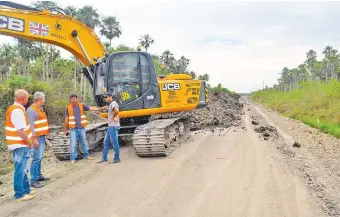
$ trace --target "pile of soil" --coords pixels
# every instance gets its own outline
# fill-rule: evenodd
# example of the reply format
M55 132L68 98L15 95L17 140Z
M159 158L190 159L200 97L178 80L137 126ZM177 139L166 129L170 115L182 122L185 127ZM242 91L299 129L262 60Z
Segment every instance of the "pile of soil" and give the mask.
M190 130L193 131L205 129L211 129L219 127L227 128L231 126L240 126L242 123L241 115L244 114L243 110L243 105L240 101L241 96L237 94L221 93L209 93L208 106L202 109L195 109L195 110L178 113L172 113L152 116L152 119L166 118L179 117L189 117L190 125Z
M275 127L268 125L263 125L259 126L256 126L254 130L258 133L260 133L264 139L264 140L268 140L270 136L280 137L279 136L279 135Z

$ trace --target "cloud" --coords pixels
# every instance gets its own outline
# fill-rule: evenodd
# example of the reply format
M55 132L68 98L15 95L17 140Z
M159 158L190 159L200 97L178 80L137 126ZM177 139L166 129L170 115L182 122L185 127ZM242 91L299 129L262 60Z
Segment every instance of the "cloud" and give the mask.
M263 83L269 86L276 83L282 68L286 66L292 68L303 62L308 49L314 49L320 57L323 49L328 44L340 50L338 39L340 30L335 24L340 18L340 2L245 2L209 1L142 1L132 0L120 1L116 0L106 4L95 4L91 1L85 0L75 0L71 3L80 7L87 4L94 5L102 15L116 15L123 28L123 35L118 39L113 39L113 45L126 44L132 47L137 46L139 37L144 34L148 33L154 38L155 42L148 50L154 54L160 54L168 48L178 58L183 55L190 59L189 68L200 74L209 73L211 78L211 84L216 85L220 83L232 90L239 92L251 91L262 87ZM61 6L69 5L69 1L60 1ZM102 41L106 41L105 37L101 37ZM29 4L29 0L24 4Z

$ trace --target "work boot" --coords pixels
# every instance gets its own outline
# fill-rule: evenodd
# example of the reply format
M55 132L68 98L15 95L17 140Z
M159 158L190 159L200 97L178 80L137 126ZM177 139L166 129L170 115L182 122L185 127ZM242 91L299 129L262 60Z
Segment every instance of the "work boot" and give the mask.
M93 160L93 158L89 156L85 159L89 160Z
M114 163L112 164L116 163L120 163L122 161L118 160L114 160L110 163Z
M16 202L26 201L31 200L35 198L35 195L29 195L27 194L22 197L18 199L16 199Z
M108 162L102 159L96 163L100 164L98 163L105 163L103 162L107 163L108 163Z
M44 184L38 181L34 182L30 185L35 188L39 188L44 187Z
M42 175L38 181L47 181L51 179L43 176Z

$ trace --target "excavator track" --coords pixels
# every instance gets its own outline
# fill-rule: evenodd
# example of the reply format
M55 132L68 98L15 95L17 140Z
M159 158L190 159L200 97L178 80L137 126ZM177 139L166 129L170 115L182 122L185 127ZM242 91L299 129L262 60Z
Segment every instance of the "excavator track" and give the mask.
M148 123L137 127L134 132L133 139L133 144L136 155L140 157L152 157L167 156L171 154L178 146L175 141L186 139L188 137L190 129L189 122L188 118L170 118L168 119L160 119L151 121Z
M86 139L89 149L89 151L92 151L96 149L102 142L105 136L106 131L107 123L99 123L95 124L91 124L89 125L85 128L86 134ZM62 132L61 132L55 136L52 142L52 150L57 159L62 160L69 160L70 158L70 139L69 135L67 136ZM82 150L81 149L79 144L78 143L77 154L77 158L79 159L83 158Z

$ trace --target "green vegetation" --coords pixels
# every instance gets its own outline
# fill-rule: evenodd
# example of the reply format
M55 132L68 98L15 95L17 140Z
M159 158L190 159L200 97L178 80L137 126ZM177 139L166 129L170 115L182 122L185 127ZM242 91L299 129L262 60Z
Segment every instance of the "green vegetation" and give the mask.
M220 83L215 87L213 87L209 89L209 91L214 92L222 93L223 91L223 93L236 94L235 92L231 91L227 88L223 87L221 83Z
M321 61L317 60L316 52L312 50L308 51L306 61L297 68L292 69L284 68L278 83L271 88L257 91L251 94L251 98L258 102L276 110L286 116L292 118L299 120L308 125L321 130L321 131L335 136L340 139L340 83L339 79L340 71L340 57L339 52L328 45L323 51L324 57Z

